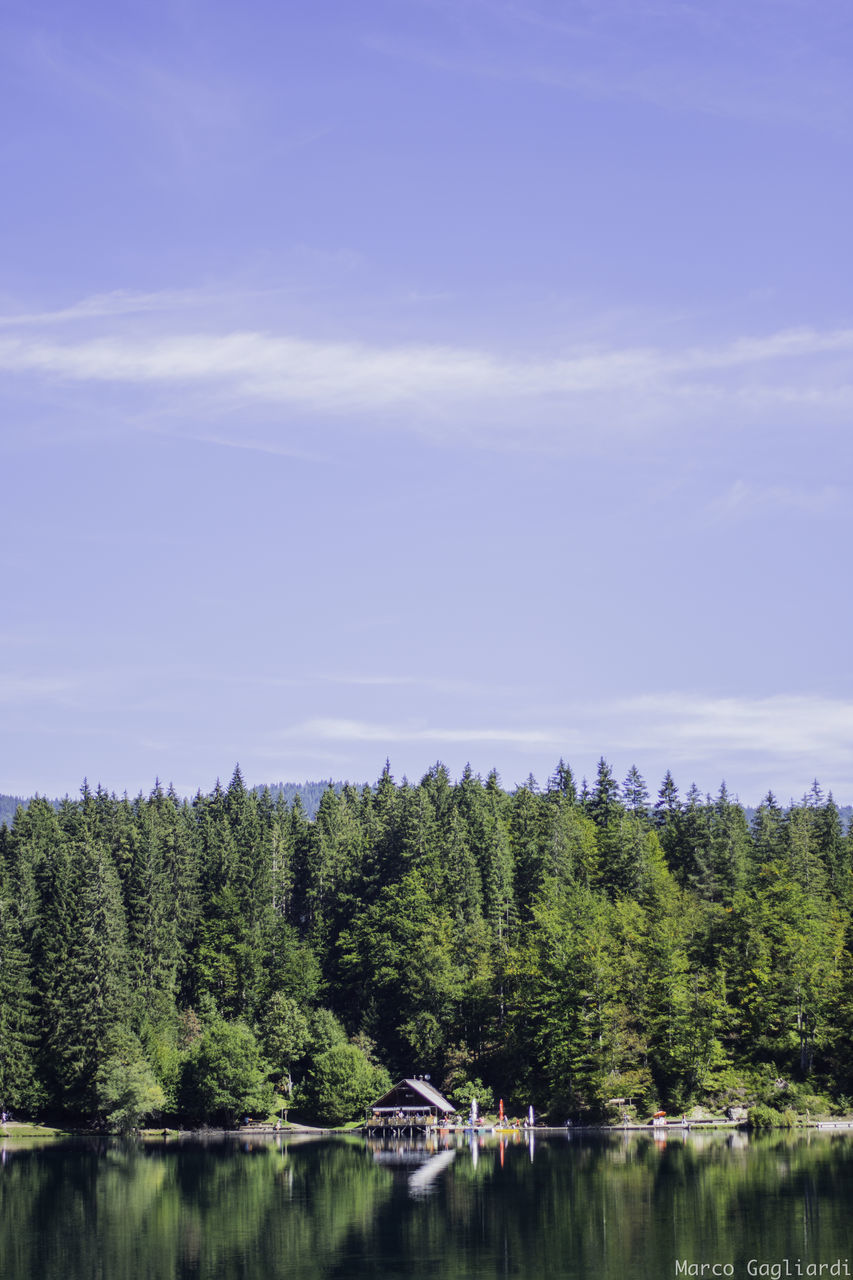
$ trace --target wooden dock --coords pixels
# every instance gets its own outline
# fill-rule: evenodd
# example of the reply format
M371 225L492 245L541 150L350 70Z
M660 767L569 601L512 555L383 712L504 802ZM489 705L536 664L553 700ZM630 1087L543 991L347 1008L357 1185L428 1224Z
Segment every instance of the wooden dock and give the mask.
M395 1138L425 1136L430 1133L437 1133L441 1127L430 1117L405 1116L401 1117L384 1116L377 1118L369 1118L360 1129L368 1137Z

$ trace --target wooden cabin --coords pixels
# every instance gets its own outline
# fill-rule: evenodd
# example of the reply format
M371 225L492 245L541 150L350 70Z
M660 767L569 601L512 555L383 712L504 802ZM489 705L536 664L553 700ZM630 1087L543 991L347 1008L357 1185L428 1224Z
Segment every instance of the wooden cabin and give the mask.
M408 1131L426 1128L455 1113L457 1109L424 1078L409 1078L398 1081L388 1092L378 1099L367 1109L366 1124L369 1129Z

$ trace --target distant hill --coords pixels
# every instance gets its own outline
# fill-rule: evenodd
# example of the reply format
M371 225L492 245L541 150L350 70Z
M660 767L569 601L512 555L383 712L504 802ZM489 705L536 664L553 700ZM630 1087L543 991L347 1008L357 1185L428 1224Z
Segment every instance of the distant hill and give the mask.
M313 819L316 815L322 795L329 786L333 787L336 793L340 793L346 782L329 779L318 781L306 781L301 783L285 782L257 785L251 789L259 793L267 788L275 799L281 794L289 806L297 794L309 819ZM365 783L355 783L357 790L361 791Z
M5 824L11 827L18 807L22 805L26 806L28 802L24 797L0 794L0 826Z

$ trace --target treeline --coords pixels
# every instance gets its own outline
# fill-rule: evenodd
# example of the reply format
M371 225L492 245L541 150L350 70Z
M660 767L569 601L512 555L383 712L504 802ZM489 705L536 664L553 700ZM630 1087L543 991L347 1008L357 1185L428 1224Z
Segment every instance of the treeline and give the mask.
M289 805L298 794L304 810L309 819L313 819L316 815L322 795L330 786L339 792L343 786L343 782L330 779L326 781L285 782L271 783L267 788L258 785L253 790L260 795L266 788L275 800L280 794ZM5 824L12 826L18 810L27 808L31 802L31 798L0 793L0 825ZM61 802L57 799L49 802L57 809Z
M615 1097L639 1109L746 1103L813 1110L853 1095L853 969L849 936L853 895L853 834L845 834L838 808L816 783L804 800L783 810L769 794L750 819L722 786L716 797L680 793L669 773L654 800L635 767L620 786L603 758L593 785L579 787L563 761L542 790L532 778L512 794L467 770L456 784L439 763L417 785L394 782L387 766L374 787L327 786L312 822L298 799L249 790L237 769L229 785L187 802L159 787L132 801L85 788L78 801L33 801L0 836L0 1105L129 1124L150 1113L196 1122L267 1113L283 1104L325 1121L349 1119L394 1076L423 1073L460 1100L482 1085L520 1109L530 1102L555 1118L607 1115Z

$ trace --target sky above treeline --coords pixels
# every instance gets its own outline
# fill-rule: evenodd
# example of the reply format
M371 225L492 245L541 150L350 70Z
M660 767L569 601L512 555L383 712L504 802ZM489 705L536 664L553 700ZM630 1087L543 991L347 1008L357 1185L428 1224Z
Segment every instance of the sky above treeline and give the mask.
M0 792L73 794L84 775L115 791L148 789L157 775L187 794L240 766L249 783L304 777L375 779L388 756L394 776L418 779L432 763L544 782L561 755L589 778L603 753L620 779L635 762L654 791L669 767L681 788L798 798L817 776L841 804L853 801L853 681L849 547L851 542L853 9L846 0L321 0L249 4L9 0L0 19L0 103L3 115L0 310Z

